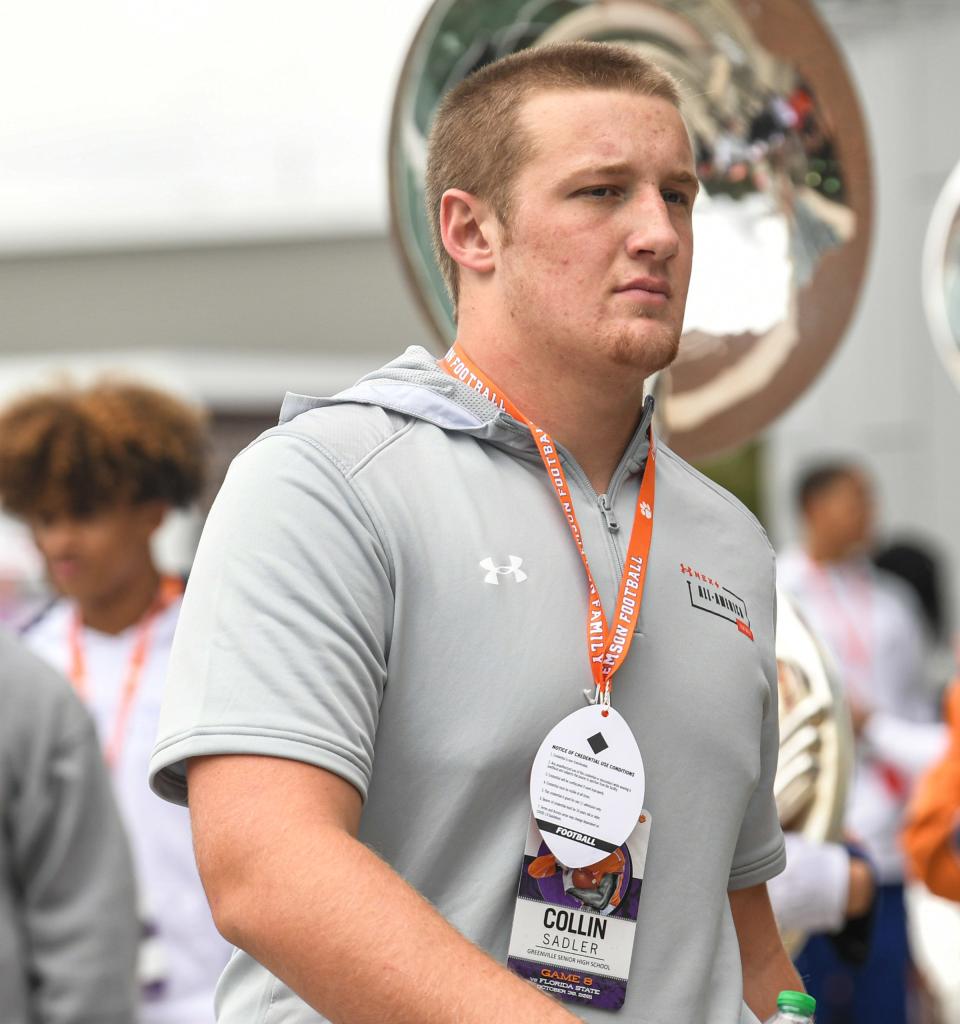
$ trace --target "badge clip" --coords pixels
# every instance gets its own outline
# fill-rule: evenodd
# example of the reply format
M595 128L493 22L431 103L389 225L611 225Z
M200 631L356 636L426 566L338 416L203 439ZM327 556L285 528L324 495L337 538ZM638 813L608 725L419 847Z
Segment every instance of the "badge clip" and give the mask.
M598 705L602 708L601 713L603 717L608 717L609 711L611 705L610 694L611 688L608 684L607 690L601 693L601 688L598 683L592 691L588 688L584 689L582 692L585 702L589 705Z

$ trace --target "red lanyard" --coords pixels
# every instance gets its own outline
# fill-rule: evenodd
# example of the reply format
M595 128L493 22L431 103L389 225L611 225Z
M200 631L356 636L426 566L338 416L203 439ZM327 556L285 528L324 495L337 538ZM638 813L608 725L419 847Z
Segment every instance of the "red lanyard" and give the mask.
M183 591L183 583L175 577L162 577L156 598L140 622L121 694L113 728L104 748L104 759L112 770L119 760L126 734L128 720L139 686L151 643L154 624L157 618ZM80 613L77 609L71 620L69 638L71 661L70 677L80 698L86 702L89 697L89 688L82 637L82 625Z
M589 588L589 603L587 623L587 641L592 675L597 689L596 700L606 706L610 703L611 679L626 659L638 621L651 545L655 502L655 470L656 448L652 427L648 431L649 453L640 487L624 572L617 598L614 626L610 629L588 561L565 472L555 446L548 434L529 420L506 396L503 391L473 365L457 342L439 364L444 371L474 389L528 428L535 442L583 563Z
M858 582L861 595L859 602L866 630L862 632L857 628L855 617L851 615L847 603L838 595L835 581L827 570L807 555L806 559L809 573L831 610L831 622L841 627L843 634L843 647L848 666L858 666L863 675L861 685L868 685L873 658L871 637L873 608L870 581L866 571Z
M827 602L831 606L832 622L839 623L843 627L845 655L848 660L843 664L844 680L851 689L859 692L853 695L862 699L869 698L874 657L872 636L873 601L869 572L866 568L858 582L862 594L859 602L866 625L866 635L857 629L854 618L837 592L835 581L827 570L807 555L808 570ZM882 783L896 799L905 800L909 792L909 781L899 769L875 754L871 761Z

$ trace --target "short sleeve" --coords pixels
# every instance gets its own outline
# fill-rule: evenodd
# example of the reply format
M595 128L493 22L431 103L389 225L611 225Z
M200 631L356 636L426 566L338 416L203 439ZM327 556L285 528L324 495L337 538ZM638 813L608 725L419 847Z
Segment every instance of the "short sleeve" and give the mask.
M744 889L766 881L783 871L786 864L785 846L774 797L774 786L779 754L778 684L775 648L776 600L775 578L771 550L770 575L770 618L766 629L757 635L761 646L760 654L768 688L762 720L760 738L760 774L742 821L728 884L730 890Z
M373 747L384 686L393 612L392 569L375 523L335 457L312 438L279 430L263 435L235 459L208 518L188 584L173 645L157 745L150 767L151 785L158 794L175 802L186 803L185 760L196 755L254 754L299 760L329 770L351 783L365 797L373 763Z

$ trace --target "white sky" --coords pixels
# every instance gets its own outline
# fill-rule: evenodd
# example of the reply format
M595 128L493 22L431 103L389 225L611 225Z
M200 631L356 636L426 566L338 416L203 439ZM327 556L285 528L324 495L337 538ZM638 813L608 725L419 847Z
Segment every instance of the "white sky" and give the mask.
M409 43L429 0L363 0L350 4L321 0L105 0L0 0L0 250L188 238L306 232L380 231L387 227L386 140L394 86Z

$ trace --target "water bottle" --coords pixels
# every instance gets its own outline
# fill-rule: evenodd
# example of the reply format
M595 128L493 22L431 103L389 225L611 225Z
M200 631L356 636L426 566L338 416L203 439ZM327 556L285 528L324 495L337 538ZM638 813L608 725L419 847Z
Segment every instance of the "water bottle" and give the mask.
M794 991L786 990L780 992L777 1000L778 1012L768 1019L764 1024L811 1024L816 1006L816 1000L807 994Z

